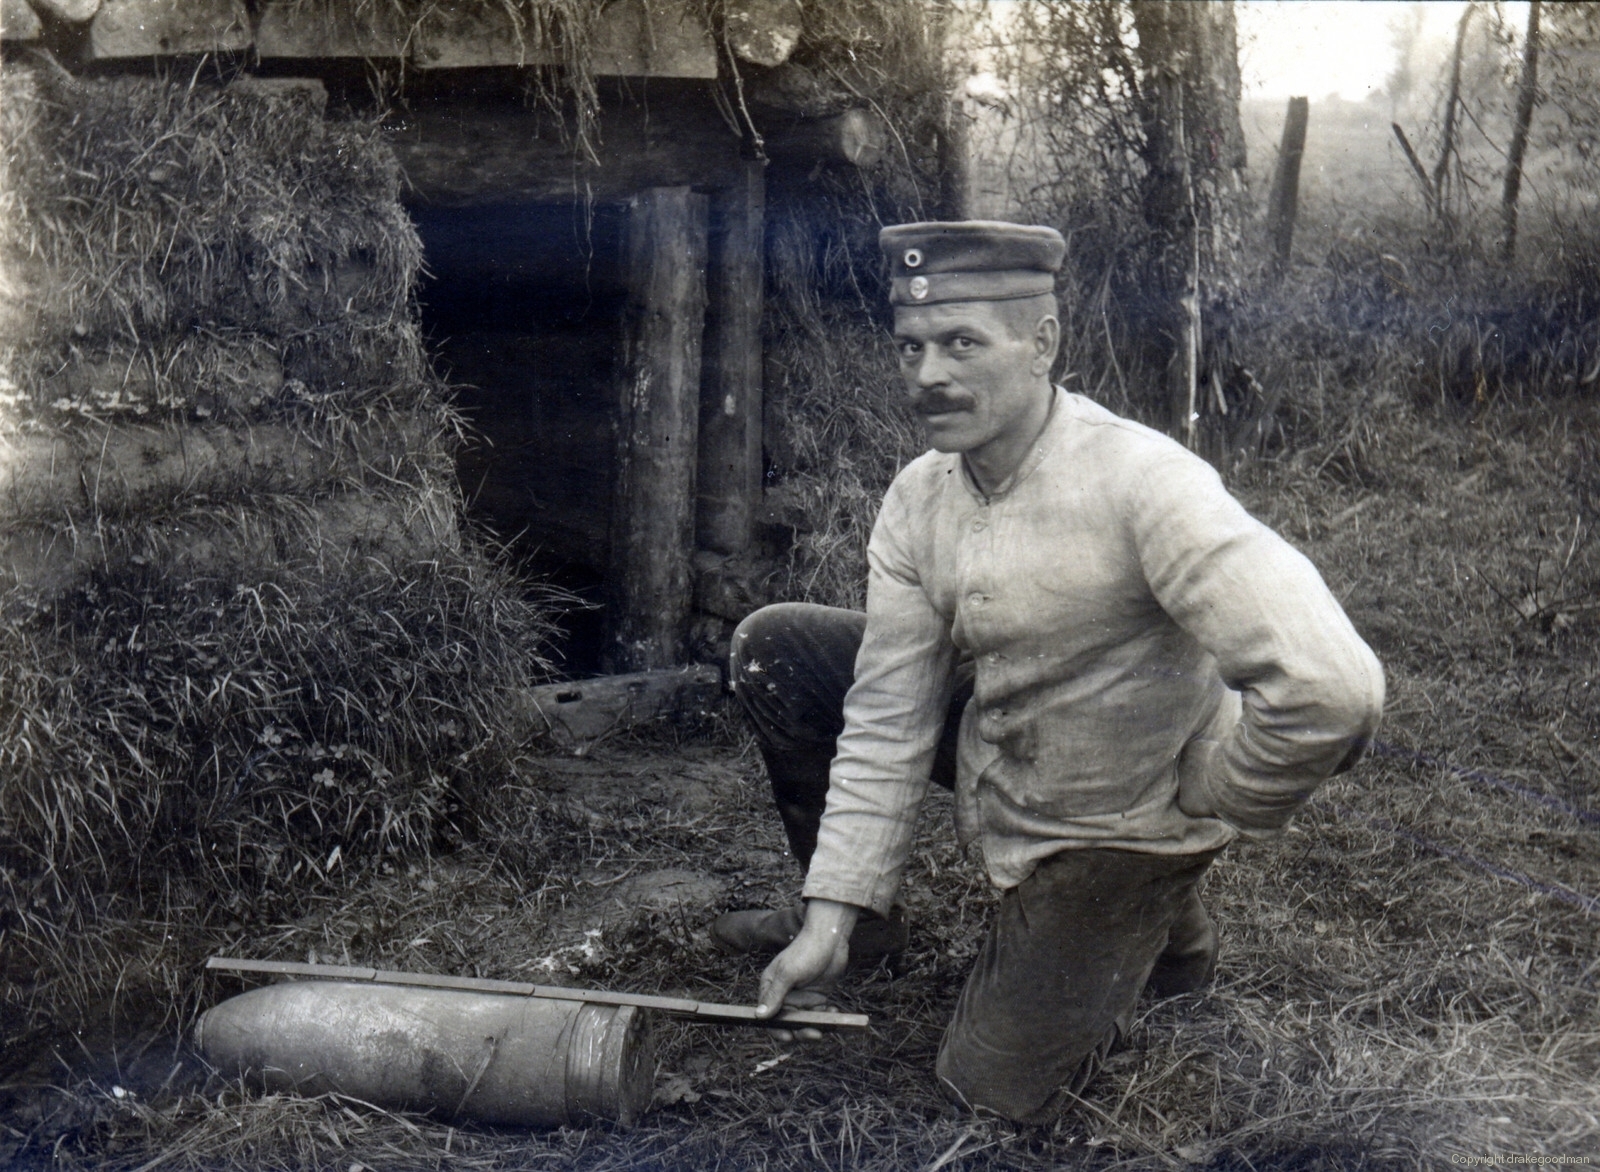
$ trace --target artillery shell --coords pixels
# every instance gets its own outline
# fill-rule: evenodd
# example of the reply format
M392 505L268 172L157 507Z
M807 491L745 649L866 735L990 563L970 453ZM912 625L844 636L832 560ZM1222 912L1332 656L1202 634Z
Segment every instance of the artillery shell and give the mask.
M629 1125L647 1108L653 1091L654 1061L647 1014L639 1009L535 998L339 981L305 981L264 986L226 1001L205 1012L196 1028L196 1046L219 1070L242 1076L266 1090L313 1094L335 1091L388 1108L436 1112L442 1117L527 1126L581 1125L601 1120Z

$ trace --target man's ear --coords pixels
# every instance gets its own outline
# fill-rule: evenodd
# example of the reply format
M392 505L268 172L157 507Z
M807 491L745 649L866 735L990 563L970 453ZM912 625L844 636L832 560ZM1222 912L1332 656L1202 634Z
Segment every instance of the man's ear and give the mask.
M1058 319L1052 315L1047 315L1040 318L1035 327L1034 338L1035 356L1030 368L1033 374L1040 377L1047 377L1054 363L1060 345L1061 329Z

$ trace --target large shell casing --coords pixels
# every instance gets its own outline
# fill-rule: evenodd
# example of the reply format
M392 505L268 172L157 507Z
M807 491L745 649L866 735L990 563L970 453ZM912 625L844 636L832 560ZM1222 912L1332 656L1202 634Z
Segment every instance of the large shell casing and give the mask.
M336 1091L388 1108L438 1112L442 1117L527 1126L581 1125L601 1120L630 1125L648 1106L653 1092L654 1060L646 1010L572 1001L341 981L306 981L265 986L227 1000L204 1013L196 1028L196 1047L221 1071L240 1074L267 1090L314 1094Z

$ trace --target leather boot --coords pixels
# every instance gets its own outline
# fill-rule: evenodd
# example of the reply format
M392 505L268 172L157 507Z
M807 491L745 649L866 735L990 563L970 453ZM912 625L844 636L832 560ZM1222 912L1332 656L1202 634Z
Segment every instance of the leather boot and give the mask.
M1219 947L1216 927L1200 901L1198 891L1190 893L1187 905L1170 929L1167 946L1155 962L1146 986L1157 999L1198 991L1208 985L1213 978Z
M724 913L711 923L709 930L712 941L719 950L731 955L773 955L783 950L798 934L804 922L804 905L793 905L779 910L746 910ZM908 930L902 909L894 907L888 919L864 912L852 931L849 941L851 963L872 962L885 958L895 959L904 952L908 942Z

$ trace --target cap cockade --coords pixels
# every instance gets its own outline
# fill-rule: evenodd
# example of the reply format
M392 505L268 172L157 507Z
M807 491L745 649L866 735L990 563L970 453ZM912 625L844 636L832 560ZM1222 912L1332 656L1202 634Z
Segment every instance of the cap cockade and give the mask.
M880 232L879 243L890 266L891 285L890 300L893 305L917 305L980 300L1010 300L1054 291L1054 274L1060 269L1066 249L1062 236L1053 228L989 221L909 223L887 227Z

